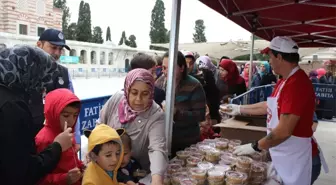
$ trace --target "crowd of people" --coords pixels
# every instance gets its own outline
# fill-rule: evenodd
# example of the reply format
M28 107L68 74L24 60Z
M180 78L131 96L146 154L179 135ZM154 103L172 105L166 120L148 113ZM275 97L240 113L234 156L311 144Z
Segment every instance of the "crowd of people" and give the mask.
M318 68L320 69L310 71L309 73L309 77L312 82L312 83L319 84L323 84L336 85L336 76L334 75L333 74L331 70L327 71L327 70L323 68ZM320 100L316 103L318 104L317 107L323 109L327 109L332 110L335 105L332 101L322 100ZM320 111L317 110L316 112L318 120L323 118L328 119L332 119L333 117L334 116L332 112Z
M151 185L162 185L169 158L173 158L178 151L207 138L219 137L217 130L212 130L212 126L221 122L220 105L233 97L245 93L249 86L253 87L275 83L277 84L270 100L253 105L229 105L231 111L225 113L232 115L244 114L255 115L268 115L268 135L255 143L237 147L234 153L244 155L263 149L269 149L276 169L286 185L302 184L306 185L311 184L317 179L321 168L321 160L314 161L314 156L319 156L317 145L312 138L313 132L312 128L313 118L315 102L312 84L305 73L298 66L298 49L295 43L287 38L277 37L271 43L283 42L282 47L289 45L293 48L275 49L271 47L264 53L270 55L270 62L262 62L258 67L245 64L242 69L226 56L219 60L218 68L208 56L197 57L191 52L178 52L176 63L175 86L175 97L171 155L168 156L165 132L165 99L167 80L169 54L165 53L162 57L153 57L143 53L136 54L130 63L131 68L126 77L123 89L112 95L102 108L95 128L84 132L88 139L88 153L86 162L80 161L77 156L80 140L74 134L80 134L78 120L81 104L79 98L75 95L68 70L57 63L63 48L70 49L66 44L61 31L48 29L41 36L36 47L19 45L0 51L0 139L3 143L4 151L0 153L0 174L2 183L9 185L40 184L60 184L107 185L120 183L134 185L147 174L151 173ZM273 72L271 65L275 73L284 77L279 82ZM288 170L294 163L298 163L294 170ZM297 152L288 152L288 147ZM289 174L295 171L297 177ZM252 73L251 81L247 77ZM324 75L328 82L329 77Z

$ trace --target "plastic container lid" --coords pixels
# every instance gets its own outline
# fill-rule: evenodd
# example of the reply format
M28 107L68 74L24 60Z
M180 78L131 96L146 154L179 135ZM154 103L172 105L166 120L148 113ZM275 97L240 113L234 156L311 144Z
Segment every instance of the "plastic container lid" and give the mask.
M206 175L206 170L205 169L201 169L196 167L194 168L190 168L189 171L191 174L204 175Z
M224 177L225 173L221 171L213 169L212 169L208 171L208 177Z
M215 140L229 143L229 140L225 138L215 138Z
M228 146L228 142L222 141L217 141L215 144L216 147L221 147L226 148Z
M203 142L206 143L215 143L217 141L214 139L204 139Z
M205 153L209 150L214 149L214 148L208 145L202 145L198 147L201 152Z
M193 144L189 147L192 148L196 148L197 150L197 145L195 144Z
M177 159L176 158L172 159L170 162L169 160L169 164L178 164L182 166L183 166L184 162L183 160Z
M187 159L187 163L190 164L194 164L197 165L200 161L201 163L201 159L199 158L194 157L190 157Z
M185 151L190 153L197 152L199 150L196 148L186 148Z
M213 169L216 170L224 172L231 170L231 167L229 165L225 165L217 164L219 165L215 165Z
M253 161L250 157L244 156L239 156L238 158L237 156L237 161L239 165L240 163L240 166L245 167L250 167Z
M233 158L231 157L233 157L233 154L228 152L221 152L221 159Z
M169 164L168 166L168 170L172 171L176 171L182 168L182 165L178 164Z
M251 168L251 172L258 173L262 173L266 170L265 169L264 167L260 165L261 166L255 165L252 164Z
M198 152L194 152L196 153L192 153L191 152L190 157L194 157L202 160L204 157L204 155Z
M207 153L205 154L210 155L216 155L220 156L221 152L220 154L220 151L214 148L211 148L205 152Z
M209 170L213 168L214 166L212 163L208 162L204 162L206 161L202 162L201 162L196 165L201 169L205 170Z
M244 173L233 171L228 171L226 172L227 182L229 182L242 183L246 181L247 179L247 175Z
M180 185L197 185L197 181L192 179L186 178L182 179L180 179Z
M180 151L176 152L176 155L179 156L187 157L190 156L190 152L186 151Z
M241 145L242 141L237 139L233 139L229 141L229 143L233 143L236 144Z

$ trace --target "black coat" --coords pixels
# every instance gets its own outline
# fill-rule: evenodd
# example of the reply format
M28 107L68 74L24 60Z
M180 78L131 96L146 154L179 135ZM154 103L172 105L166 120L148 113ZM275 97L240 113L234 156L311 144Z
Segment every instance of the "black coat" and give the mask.
M29 109L31 112L33 118L34 128L34 133L36 134L42 129L45 118L44 115L44 110L43 97L42 99L43 93L33 92L29 104ZM53 83L46 87L46 93L50 93L49 92L59 88L65 88L69 89L69 83L70 85L69 77L69 73L67 68L61 65L58 65L58 69L61 73L56 76L53 76L52 79L53 79Z
M211 119L214 119L218 121L219 122L221 121L221 117L219 113L220 99L220 92L216 84L216 83L213 72L209 70L205 69L201 69L202 73L192 76L199 80L202 85L206 96L207 104L207 105L209 109Z
M51 144L43 151L36 155L35 140L35 135L33 125L33 121L31 113L26 103L22 100L20 96L14 94L14 92L2 85L0 85L0 134L1 148L0 157L0 183L6 185L34 185L43 177L54 170L60 159L62 151L60 144L56 143Z
M262 76L260 85L262 86L264 85L268 85L274 83L278 82L277 81L277 79L275 75L270 73L268 73Z

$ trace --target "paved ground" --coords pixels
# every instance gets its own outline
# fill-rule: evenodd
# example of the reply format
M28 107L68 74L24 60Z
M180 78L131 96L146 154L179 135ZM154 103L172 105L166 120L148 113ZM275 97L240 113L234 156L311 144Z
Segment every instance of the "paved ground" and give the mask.
M322 169L319 179L313 184L316 185L336 185L336 122L335 118L332 122L320 121L320 123L315 134L314 134L323 151L325 157L328 165L329 167L329 172L327 175Z

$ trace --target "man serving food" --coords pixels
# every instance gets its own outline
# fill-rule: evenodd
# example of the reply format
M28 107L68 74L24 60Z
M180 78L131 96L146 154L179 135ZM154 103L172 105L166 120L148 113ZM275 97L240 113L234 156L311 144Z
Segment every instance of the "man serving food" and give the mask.
M276 85L272 94L266 101L250 105L238 105L230 104L225 108L221 110L230 115L237 115L241 114L254 115L267 115L267 136L253 143L243 145L235 148L234 154L241 155L246 155L251 154L257 151L265 150L269 149L273 164L279 176L282 178L284 185L311 185L312 157L312 147L311 138L313 134L312 127L312 120L315 108L315 95L312 84L308 77L303 70L299 68L298 63L300 58L298 52L298 46L290 37L275 37L271 42L269 47L264 50L270 57L270 63L275 72L284 77ZM315 145L313 149L317 150Z

